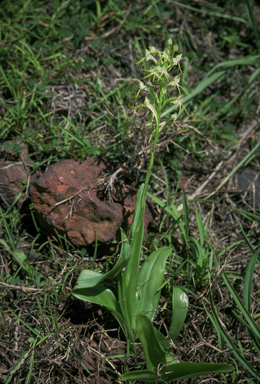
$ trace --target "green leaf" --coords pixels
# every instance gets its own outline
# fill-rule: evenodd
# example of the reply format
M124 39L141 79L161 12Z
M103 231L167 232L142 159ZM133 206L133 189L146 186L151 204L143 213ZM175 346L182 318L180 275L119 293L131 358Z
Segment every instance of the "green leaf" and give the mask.
M145 104L148 109L152 112L152 114L154 117L156 121L156 125L159 126L159 120L160 122L159 116L154 106L152 105L147 97L145 97Z
M216 363L195 363L183 362L185 363L172 364L162 368L160 372L161 376L161 380L165 382L169 382L173 380L177 380L206 375L210 374L230 372L234 370L234 367L228 364Z
M172 248L168 247L163 247L151 253L148 258L143 264L138 276L138 282L137 293L138 299L135 313L144 313L151 320L153 320L156 313L160 296L161 287L163 283L164 276L165 270L165 266L167 259L172 252Z
M139 190L137 198L134 216L129 234L129 238L131 249L131 255L124 271L120 274L119 279L118 292L120 305L123 316L127 325L128 329L135 329L134 325L137 301L136 293L139 269L139 264L142 247L144 228L145 199L145 187L143 183Z
M212 321L214 326L215 326L217 331L222 337L227 344L230 350L237 359L245 368L251 375L259 380L260 380L260 376L249 363L245 358L243 354L241 353L233 342L232 340L224 329L219 319L217 310L214 306L213 300L211 292L210 293L210 300L212 311L212 317L213 321Z
M217 373L224 373L233 371L234 369L233 365L225 364L203 363L181 363L177 364L173 364L162 368L158 367L158 374L151 370L147 369L140 371L136 371L128 372L118 378L122 381L131 380L144 381L145 383L164 382L164 383L187 378L192 377L207 375Z
M253 255L248 264L246 271L245 279L244 284L243 296L244 300L245 307L249 312L250 310L251 296L253 281L253 276L256 262L257 262L259 254L260 248L253 254Z
M159 377L154 371L146 369L147 370L139 370L128 372L122 375L118 378L121 381L134 380L146 382L151 383L158 381Z
M136 315L136 327L139 339L142 345L145 356L146 366L148 370L156 370L160 364L167 364L166 356L166 352L164 347L158 340L157 335L150 319L145 315L140 313Z
M120 312L120 308L112 291L106 288L102 285L97 285L97 286L89 288L74 288L73 291L72 295L77 298L82 300L91 302L100 305L104 306L108 309L110 310L114 310Z
M121 310L113 293L111 290L107 289L102 285L98 285L90 288L82 288L78 289L74 288L72 294L75 298L93 303L106 307L112 314L117 320L126 336L129 337L129 330L126 324L122 315Z
M25 384L30 384L32 376L33 369L34 363L34 347L32 350L31 358L30 356L29 369L26 377Z
M183 211L184 219L185 227L184 225L185 231L185 238L188 238L189 234L189 224L190 220L189 209L189 205L188 207L186 196L185 190L183 187L183 194L182 192L183 200Z
M243 304L240 298L237 293L233 287L230 283L228 278L227 277L225 271L223 274L223 278L224 282L228 289L234 301L238 308L242 313L251 329L260 340L260 331L258 326L254 320L249 312Z
M129 235L129 239L133 241L135 240L134 235L139 232L139 228L142 228L144 224L144 220L145 202L145 195L144 184L142 184L139 189L136 204L133 221L132 222L130 231ZM143 241L143 236L142 239Z
M33 348L32 346L30 349L30 350L23 353L19 360L17 360L13 367L10 370L5 380L5 384L9 384L11 381L13 376L21 367L24 363Z
M121 235L122 243L120 255L117 262L111 270L105 274L101 274L101 273L90 270L83 270L80 274L77 281L75 286L72 292L76 289L88 288L93 287L99 284L106 279L115 279L127 264L130 257L131 252L131 248L129 242L126 237L123 231L121 229Z
M181 288L177 286L173 286L172 295L172 319L169 331L170 336L173 341L175 341L179 334L182 328L187 314L189 301L187 296L185 292Z
M167 360L167 356L171 355L171 357L173 356L170 352L170 355L168 352L170 348L170 345L168 340L167 339L157 328L153 327L154 332L157 340L161 347L164 349L165 353L167 353L166 358Z
M17 250L17 249L13 251L8 245L5 240L1 239L0 238L0 243L4 246L9 253L13 255L13 256L16 260L21 266L26 273L33 279L36 274L36 270L30 264L29 266L28 260L25 254L19 250Z

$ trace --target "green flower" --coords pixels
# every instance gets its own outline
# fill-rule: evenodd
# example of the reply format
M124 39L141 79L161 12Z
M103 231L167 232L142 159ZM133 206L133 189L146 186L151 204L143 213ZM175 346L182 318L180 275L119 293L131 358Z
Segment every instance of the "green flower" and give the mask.
M174 99L171 103L175 104L180 107L182 106L183 96L184 95L179 95L176 99L175 97L175 101Z
M182 54L177 55L175 58L172 59L173 63L173 65L178 65L180 60L181 60Z

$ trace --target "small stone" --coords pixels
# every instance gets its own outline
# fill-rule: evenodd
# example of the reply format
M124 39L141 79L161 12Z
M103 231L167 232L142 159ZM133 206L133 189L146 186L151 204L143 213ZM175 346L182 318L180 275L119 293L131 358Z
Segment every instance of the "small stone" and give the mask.
M21 140L17 140L13 141L5 141L2 146L1 155L4 155L5 161L0 161L0 204L6 209L13 203L19 194L22 194L17 202L17 207L20 209L27 198L27 185L32 181L36 179L37 173L33 175L30 174L31 168L31 160L28 154L28 146ZM14 158L18 158L18 161L10 161ZM12 148L16 149L18 153L12 150Z
M21 192L21 196L18 202L18 208L21 208L23 202L25 198L26 186L29 175L24 164L19 163L7 162L2 162L0 165L0 195L1 203L4 207L6 209L11 205Z

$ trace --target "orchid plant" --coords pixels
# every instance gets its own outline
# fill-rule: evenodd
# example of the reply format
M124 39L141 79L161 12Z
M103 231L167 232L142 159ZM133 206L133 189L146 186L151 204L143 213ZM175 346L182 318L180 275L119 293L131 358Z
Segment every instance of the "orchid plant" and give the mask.
M146 260L141 263L142 248L144 228L145 200L154 161L155 152L160 132L170 122L176 125L177 114L171 115L170 121L161 121L162 112L168 104L173 103L180 111L185 109L182 103L183 97L180 81L181 70L180 66L181 54L175 55L178 50L178 46L173 44L169 38L166 49L162 52L152 46L146 51L144 56L135 64L142 64L142 69L145 73L143 81L139 81L139 88L134 98L137 104L136 109L145 108L150 114L150 130L151 156L145 182L139 189L134 216L128 238L121 230L121 251L116 264L110 271L104 274L87 269L81 272L72 293L76 298L101 305L107 308L117 320L127 340L127 355L131 349L135 355L135 341L140 340L144 351L146 362L146 369L126 373L118 378L123 381L130 380L140 380L144 382L167 382L184 378L219 372L228 372L234 369L231 365L223 364L189 363L179 363L176 357L170 350L169 340L152 324L156 314L165 273L167 260L173 251L171 247L163 247L152 252ZM182 288L175 285L172 289L172 318L169 330L169 339L173 341L177 338L185 320L188 308L188 297ZM106 288L103 282L108 279L118 278L118 300L110 289ZM176 66L178 74L174 77L169 73ZM138 101L145 90L144 101L139 105ZM149 69L145 67L146 62L151 64ZM177 90L177 95L171 96L172 92Z

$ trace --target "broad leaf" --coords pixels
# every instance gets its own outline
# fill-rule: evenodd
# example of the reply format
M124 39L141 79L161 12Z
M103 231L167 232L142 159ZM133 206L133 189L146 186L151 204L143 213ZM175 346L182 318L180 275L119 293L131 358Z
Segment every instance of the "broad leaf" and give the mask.
M88 288L93 287L99 284L106 279L115 279L127 264L130 257L131 252L131 248L129 242L126 237L123 231L121 231L121 235L122 243L120 255L116 263L112 269L108 272L104 274L90 270L84 270L80 273L73 291L76 289Z
M153 327L154 332L157 340L163 349L164 349L165 353L169 353L168 352L170 348L169 341L167 339L157 328Z
M81 300L87 301L100 305L104 306L109 310L114 310L120 312L120 308L112 291L106 288L102 285L97 285L97 286L89 288L74 288L73 291L72 295L77 298Z
M188 297L184 291L180 287L176 286L173 287L172 296L172 319L169 331L170 336L173 341L175 341L179 334L182 328L187 314L189 301L188 302Z
M149 255L148 260L144 261L144 262L138 276L138 284L136 293L138 298L137 304L135 309L135 313L142 313L146 315L149 319L153 320L156 313L160 296L161 287L163 283L165 268L166 261L172 252L172 248L168 247L163 247L153 252Z
M106 307L112 314L117 320L126 336L129 337L129 331L122 315L120 308L114 295L112 291L106 288L102 285L98 285L90 288L82 288L78 289L74 288L72 294L75 298L93 303Z
M153 372L152 370L132 371L124 374L118 378L122 381L130 380L134 380L152 383L157 381L163 383L170 383L170 382L182 379L200 376L217 373L222 373L231 372L235 368L228 364L214 363L181 363L165 366L158 366L157 372Z
M119 377L119 380L122 381L133 380L146 382L151 383L158 381L159 377L154 371L146 369L147 370L142 370L132 371L124 374Z
M234 367L228 364L216 363L191 363L187 362L187 363L172 364L162 368L160 372L161 378L164 382L170 382L170 381L183 379L200 376L217 373L224 373L233 371Z
M164 346L158 341L157 335L150 319L145 315L140 313L136 315L136 327L139 339L142 345L145 356L146 366L148 370L156 370L159 365L163 364L167 364L166 353Z

